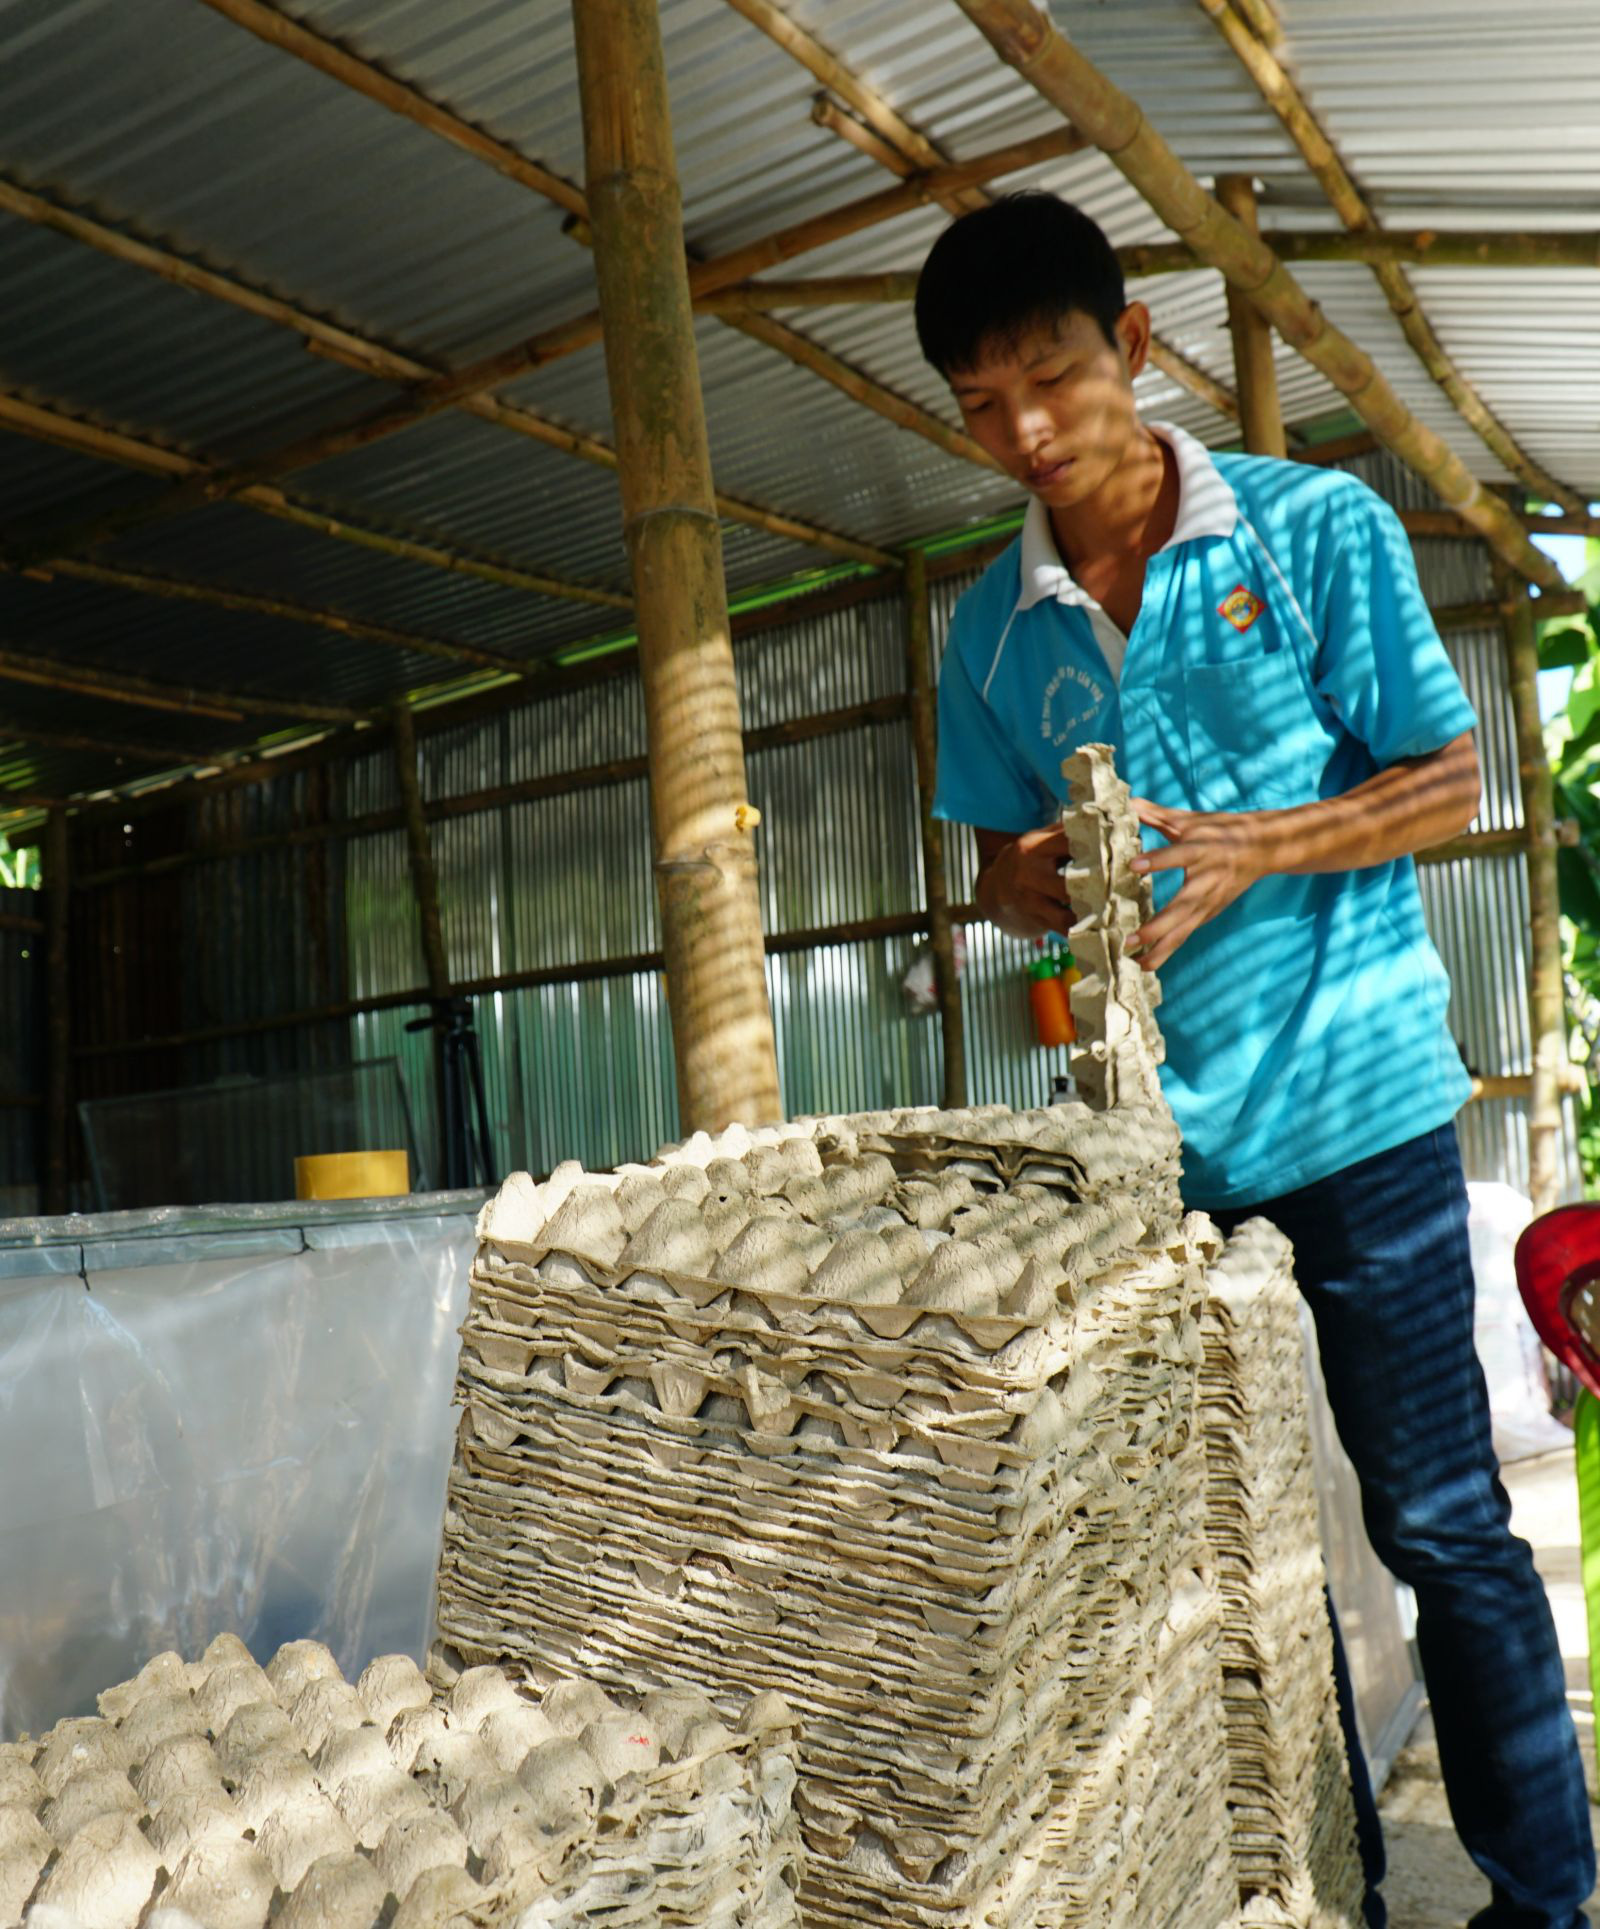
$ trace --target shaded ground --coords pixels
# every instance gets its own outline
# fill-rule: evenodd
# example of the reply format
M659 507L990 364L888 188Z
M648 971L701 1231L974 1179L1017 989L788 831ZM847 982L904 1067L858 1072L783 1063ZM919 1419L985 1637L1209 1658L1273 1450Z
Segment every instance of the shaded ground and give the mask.
M1380 1802L1391 1870L1384 1886L1392 1929L1460 1929L1488 1900L1488 1886L1459 1846L1451 1826L1428 1712L1424 1711L1414 1735L1397 1760ZM1515 1530L1531 1543L1551 1600L1567 1668L1568 1693L1585 1759L1592 1802L1596 1791L1595 1722L1588 1674L1586 1625L1582 1595L1576 1484L1571 1453L1563 1450L1506 1468L1505 1481L1513 1502ZM1599 1889L1590 1912L1600 1926Z

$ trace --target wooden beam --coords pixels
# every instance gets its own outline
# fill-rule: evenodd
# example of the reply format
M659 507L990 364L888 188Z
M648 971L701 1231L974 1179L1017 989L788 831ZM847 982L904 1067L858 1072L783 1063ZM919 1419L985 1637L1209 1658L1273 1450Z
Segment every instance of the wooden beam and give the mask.
M1561 1195L1561 1075L1567 1052L1553 782L1545 746L1538 692L1538 653L1534 603L1501 563L1495 563L1495 586L1507 608L1504 623L1526 853L1529 924L1528 1001L1533 1064L1528 1114L1529 1189L1535 1215L1553 1209Z
M14 912L0 912L0 930L28 935L45 935L47 928L46 920L26 914Z
M1271 327L1231 283L1225 289L1245 450L1249 453L1283 459L1287 457L1287 442L1279 398ZM1218 177L1215 184L1218 201L1250 232L1259 232L1254 181L1248 174L1229 174Z
M1273 50L1227 0L1198 0L1284 127L1347 229L1368 231L1381 225L1331 140ZM1491 451L1523 483L1575 513L1585 513L1588 504L1521 447L1445 349L1427 315L1414 283L1397 261L1377 261L1372 270L1411 348L1457 411Z
M434 103L375 64L365 60L335 40L315 32L261 0L204 0L214 11L272 45L299 58L336 81L458 147L506 177L569 209L581 209L581 192L560 175L532 161L502 141Z
M47 927L46 964L46 1055L44 1157L41 1191L42 1210L47 1215L61 1215L68 1210L68 1142L71 1059L69 952L70 887L68 824L65 810L55 809L47 819L43 871Z
M909 692L919 809L920 844L926 909L939 1003L943 1067L942 1104L949 1109L967 1104L963 1006L946 878L943 827L934 813L937 763L937 724L932 652L932 628L926 561L919 550L908 555L905 579L907 687Z
M223 275L0 178L0 210L54 231L187 290L226 303L298 334L309 348L378 379L406 386L432 380L444 373L438 365L359 334L232 277ZM465 398L458 406L463 412L596 465L615 470L616 453L604 440L555 424L528 407L483 395ZM721 492L716 503L723 517L879 567L898 567L898 556L809 522ZM476 567L457 546L444 545L454 568L501 582L513 566L502 563ZM319 519L310 524L324 533L360 539L327 524L325 513L302 501L277 511L294 521L300 508ZM560 595L573 587L523 570L515 585ZM142 445L132 442L129 460L141 467ZM191 474L180 456L165 473ZM268 493L245 490L239 500ZM114 454L107 443L95 453ZM411 560L432 560L418 553Z
M1443 500L1463 516L1512 567L1541 586L1560 587L1560 573L1532 544L1506 506L1475 478L1443 440L1414 417L1366 352L1335 326L1260 238L1247 233L1202 187L1133 101L1110 81L1027 0L955 0L1002 57L1104 151L1168 227L1244 292L1282 337L1329 380L1375 433Z
M590 210L628 546L634 581L651 772L652 819L682 1131L686 1134L781 1117L773 1027L766 989L755 860L730 636L699 374L656 0L574 0L573 12Z

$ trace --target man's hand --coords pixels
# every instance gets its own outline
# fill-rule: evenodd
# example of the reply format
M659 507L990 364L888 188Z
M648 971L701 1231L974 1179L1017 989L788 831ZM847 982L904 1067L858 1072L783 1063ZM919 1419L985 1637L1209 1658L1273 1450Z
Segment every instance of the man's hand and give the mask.
M1135 860L1138 871L1183 870L1185 880L1173 900L1135 936L1144 969L1158 969L1200 925L1218 915L1256 881L1269 874L1315 874L1355 870L1390 862L1456 835L1471 821L1478 807L1481 780L1470 731L1430 753L1394 763L1342 795L1288 808L1237 812L1188 812L1133 798L1140 821L1168 839L1166 847Z
M1066 931L1072 919L1058 867L1069 855L1065 836L1059 826L1014 835L981 829L975 830L981 864L975 891L977 906L987 920L1016 938L1035 939Z
M1173 900L1137 932L1130 948L1138 952L1143 969L1156 971L1199 926L1215 917L1271 868L1262 812L1197 812L1169 809L1142 798L1131 799L1140 821L1168 840L1164 848L1148 852L1134 860L1133 868L1143 873L1181 868L1185 879Z

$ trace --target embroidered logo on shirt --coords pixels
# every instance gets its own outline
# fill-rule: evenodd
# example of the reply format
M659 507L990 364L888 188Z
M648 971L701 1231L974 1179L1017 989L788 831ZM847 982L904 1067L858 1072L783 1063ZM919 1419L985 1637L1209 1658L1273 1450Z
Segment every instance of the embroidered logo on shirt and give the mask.
M1105 691L1097 680L1084 668L1063 666L1055 671L1044 691L1041 719L1041 738L1057 749L1074 740L1086 724L1105 707Z
M1263 601L1244 585L1239 583L1218 607L1217 613L1221 615L1240 633L1247 632L1265 608Z

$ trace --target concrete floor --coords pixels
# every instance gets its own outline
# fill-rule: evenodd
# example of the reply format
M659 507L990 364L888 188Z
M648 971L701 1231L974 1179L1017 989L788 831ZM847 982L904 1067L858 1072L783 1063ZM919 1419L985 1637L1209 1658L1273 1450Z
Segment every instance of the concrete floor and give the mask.
M1384 1887L1392 1929L1460 1929L1489 1899L1487 1884L1460 1848L1451 1826L1427 1709L1396 1764L1380 1801L1389 1860L1389 1875ZM1530 1542L1550 1597L1567 1669L1568 1694L1586 1764L1592 1803L1596 1798L1595 1716L1588 1674L1586 1621L1582 1592L1577 1494L1571 1451L1560 1451L1509 1466L1503 1475L1513 1503L1515 1531ZM1599 1889L1590 1910L1600 1926Z

